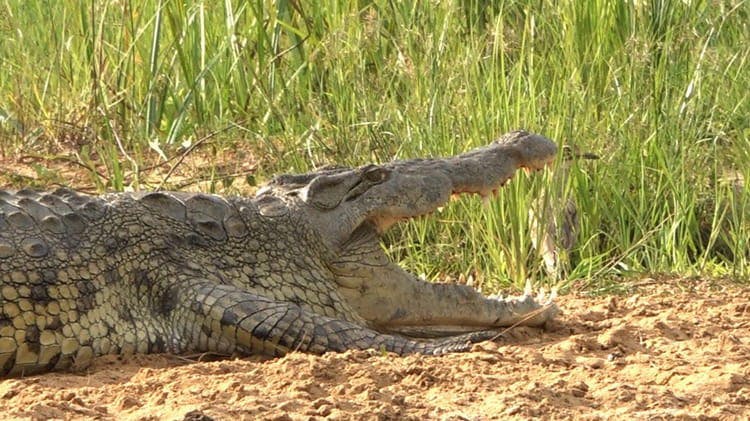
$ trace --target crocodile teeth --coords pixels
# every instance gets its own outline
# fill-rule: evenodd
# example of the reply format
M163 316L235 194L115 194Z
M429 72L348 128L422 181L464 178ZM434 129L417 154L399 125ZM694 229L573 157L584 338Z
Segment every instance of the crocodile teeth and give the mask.
M539 303L543 302L545 298L546 292L544 288L541 288L538 293L536 299Z
M553 287L551 290L550 295L548 298L548 303L552 303L557 297L558 292L556 287Z
M492 196L492 190L490 189L485 189L487 190L482 190L477 193L482 197L482 202L485 207L489 207L490 205L490 200Z
M501 301L516 302L523 301L530 298L533 301L543 306L553 304L554 300L558 297L558 290L556 286L549 289L543 287L534 295L532 284L530 280L527 279L524 290L523 295L518 296L508 295L505 299L501 293L492 294L487 296L487 298Z

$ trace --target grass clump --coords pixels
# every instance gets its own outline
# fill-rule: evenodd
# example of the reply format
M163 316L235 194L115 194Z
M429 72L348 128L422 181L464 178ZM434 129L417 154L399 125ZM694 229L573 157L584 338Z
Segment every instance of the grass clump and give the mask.
M5 183L42 185L67 181L49 163L66 161L85 174L76 182L100 191L147 188L165 184L186 151L203 151L208 180L216 181L225 170L221 159L248 160L253 183L281 171L304 171L327 162L348 165L418 156L455 154L487 142L502 132L522 127L600 155L599 161L574 163L566 178L516 179L486 211L476 201L462 200L428 221L415 221L399 229L389 240L389 251L433 280L448 274L481 280L488 288L541 276L539 257L530 246L528 208L540 191L553 189L576 200L581 221L578 244L571 252L571 267L563 288L578 280L606 284L619 275L643 272L671 272L748 277L750 226L747 181L750 158L749 3L693 1L587 2L448 1L444 2L248 1L215 2L166 0L66 2L1 1L0 155L35 162L33 176L17 176L6 170ZM209 184L208 190L238 192L231 176Z

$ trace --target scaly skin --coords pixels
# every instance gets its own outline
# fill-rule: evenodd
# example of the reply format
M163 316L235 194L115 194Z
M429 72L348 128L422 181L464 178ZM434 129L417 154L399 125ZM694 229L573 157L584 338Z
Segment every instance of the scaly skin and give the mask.
M166 192L88 196L64 189L49 193L26 190L0 192L0 376L20 375L87 366L93 357L106 354L206 352L279 355L296 350L315 353L372 348L399 353L437 354L466 350L471 343L487 339L497 333L491 329L518 323L538 326L550 320L557 310L553 303L539 303L528 297L503 300L486 298L467 286L426 283L387 260L379 245L379 234L399 220L429 213L458 193L475 192L485 195L504 184L518 168L540 169L554 158L556 146L541 136L515 131L493 144L453 158L397 161L383 165L277 177L254 198L223 198L213 195ZM393 332L419 336L459 335L425 341Z

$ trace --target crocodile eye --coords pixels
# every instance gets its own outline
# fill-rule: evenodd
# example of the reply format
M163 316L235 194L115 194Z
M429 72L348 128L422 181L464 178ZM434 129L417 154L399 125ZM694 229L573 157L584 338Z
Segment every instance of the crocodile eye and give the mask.
M384 181L389 177L390 171L382 167L376 166L371 167L364 170L363 177L366 181L374 183L380 183Z

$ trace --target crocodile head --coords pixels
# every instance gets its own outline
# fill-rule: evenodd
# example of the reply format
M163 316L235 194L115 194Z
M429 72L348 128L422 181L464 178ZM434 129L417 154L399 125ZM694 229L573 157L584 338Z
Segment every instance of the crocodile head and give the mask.
M374 325L387 329L389 324L424 324L418 317L400 317L408 302L391 312L382 312L383 299L394 301L402 285L417 285L416 277L389 260L380 246L380 236L396 222L429 214L448 202L454 194L475 193L487 198L510 180L518 168L530 171L540 170L555 159L557 148L553 142L540 135L517 131L505 135L491 144L454 157L395 161L380 165L368 165L357 168L332 168L306 174L278 176L259 191L256 197L263 213L263 203L274 203L283 207L283 214L296 216L297 223L306 225L317 233L318 240L329 252L330 260L325 262L334 274L342 296L366 319ZM271 205L269 214L275 213ZM416 291L400 294L406 296Z
M518 168L530 171L540 170L554 160L557 150L556 145L543 136L520 131L506 134L491 144L454 157L395 161L380 165L367 165L357 168L331 168L305 174L278 176L258 192L257 196L285 196L285 201L304 215L328 243L335 247L343 246L364 229L381 234L396 222L429 214L445 204L454 194L475 193L487 198L510 180Z

